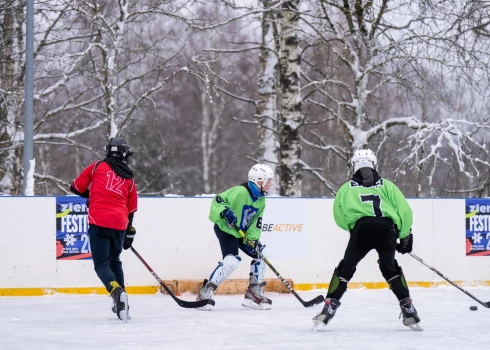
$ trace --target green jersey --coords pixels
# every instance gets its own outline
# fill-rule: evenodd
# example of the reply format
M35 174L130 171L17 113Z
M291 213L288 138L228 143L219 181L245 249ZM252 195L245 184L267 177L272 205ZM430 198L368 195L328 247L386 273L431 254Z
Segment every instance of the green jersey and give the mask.
M231 188L219 194L213 199L210 211L209 219L218 225L221 230L241 239L241 235L237 232L235 228L229 228L224 218L223 219L220 214L227 206L234 212L237 217L237 224L250 240L259 240L261 236L262 217L265 207L265 196L255 199L249 190L247 183Z
M373 186L365 187L352 180L342 185L335 196L333 213L335 221L339 227L348 231L352 230L357 220L363 217L386 217L391 218L398 228L400 239L404 238L409 234L412 224L412 211L405 197L395 184L381 177Z

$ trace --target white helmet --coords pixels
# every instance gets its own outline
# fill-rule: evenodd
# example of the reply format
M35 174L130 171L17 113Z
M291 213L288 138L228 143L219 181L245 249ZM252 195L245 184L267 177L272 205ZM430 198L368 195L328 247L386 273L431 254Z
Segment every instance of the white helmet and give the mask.
M351 160L351 166L353 167L353 171L354 173L359 169L365 167L371 168L372 169L376 169L377 163L377 158L375 154L371 150L367 149L363 150L356 150Z
M252 166L248 173L248 180L256 184L263 194L267 194L267 192L263 191L263 187L269 178L271 181L275 179L275 175L273 171L268 165L264 164L257 164L253 166ZM258 181L262 181L262 185L259 184Z

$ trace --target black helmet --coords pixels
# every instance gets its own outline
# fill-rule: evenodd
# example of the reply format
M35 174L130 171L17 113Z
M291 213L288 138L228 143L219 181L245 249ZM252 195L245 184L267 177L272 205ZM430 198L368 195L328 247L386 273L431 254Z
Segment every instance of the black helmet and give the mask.
M127 143L123 138L111 138L106 146L106 156L115 156L119 158L126 159L133 153L131 152L130 151L130 147Z

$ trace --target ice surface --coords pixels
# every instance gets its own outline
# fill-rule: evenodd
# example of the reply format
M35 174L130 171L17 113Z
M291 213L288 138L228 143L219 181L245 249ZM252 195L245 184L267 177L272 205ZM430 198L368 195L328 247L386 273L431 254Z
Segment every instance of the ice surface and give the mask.
M305 309L292 295L265 293L274 302L270 311L247 309L241 306L242 296L215 296L216 306L209 312L181 308L167 295L129 295L131 320L125 325L111 311L112 300L108 296L92 295L60 295L36 297L0 297L0 350L23 349L64 349L106 350L125 349L130 350L145 349L259 349L414 349L418 350L429 349L490 349L490 310L478 304L454 287L442 287L433 289L411 288L412 298L421 318L424 332L415 332L401 324L397 300L389 290L349 290L341 300L342 304L331 323L318 332L312 332L312 317L322 309L322 305ZM490 287L474 287L467 290L483 301L490 301ZM326 291L298 292L303 299L309 300ZM469 311L470 305L478 305L478 311ZM182 299L193 300L193 295L182 295Z

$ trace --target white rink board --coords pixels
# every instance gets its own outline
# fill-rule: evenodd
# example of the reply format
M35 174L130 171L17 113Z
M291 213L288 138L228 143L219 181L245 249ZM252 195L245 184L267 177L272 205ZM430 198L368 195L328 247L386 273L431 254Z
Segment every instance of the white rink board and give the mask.
M93 270L92 261L74 261L56 260L56 197L0 197L1 225L3 232L0 242L0 288L48 288L93 287L102 285ZM163 280L208 278L221 257L219 245L208 217L212 197L156 197L139 199L139 208L135 216L134 225L138 231L133 245L153 269ZM335 226L332 213L333 198L288 198L272 197L268 199L263 224L277 227L277 231L263 232L262 240L268 244L270 260L283 277L292 279L297 284L328 283L334 269L342 258L349 234ZM411 199L410 203L414 213L414 252L453 280L466 281L490 281L490 257L466 257L465 252L465 199ZM124 251L122 257L127 285L132 286L158 285L153 277L130 251ZM408 255L398 255L397 259L403 268L408 280L421 282L442 281L439 277ZM379 282L383 281L376 262L376 255L373 250L358 267L352 282ZM242 253L242 263L230 278L247 278L249 269L249 258ZM270 278L275 276L269 269L265 277Z

